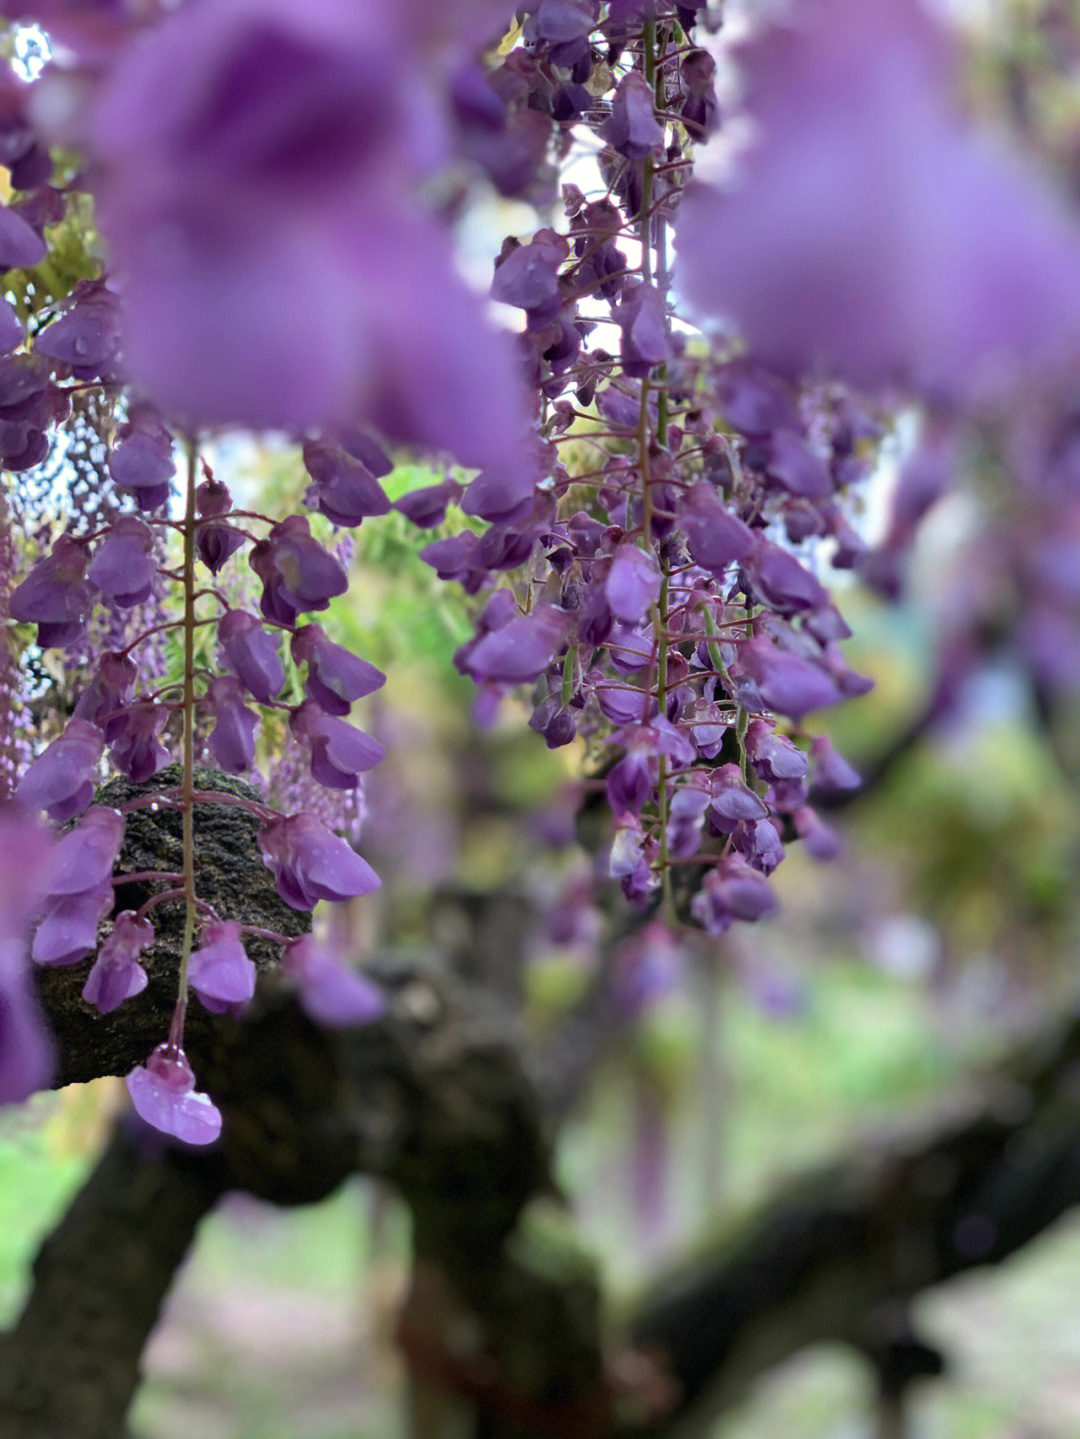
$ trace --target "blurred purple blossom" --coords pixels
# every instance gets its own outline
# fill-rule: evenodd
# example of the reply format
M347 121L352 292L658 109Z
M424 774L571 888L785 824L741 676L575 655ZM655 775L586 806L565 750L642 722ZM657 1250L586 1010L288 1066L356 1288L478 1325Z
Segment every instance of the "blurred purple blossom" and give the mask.
M52 863L53 841L46 831L11 805L0 810L0 1104L19 1103L48 1082L54 1071L53 1047L40 1010L29 971L29 931L31 920L45 893Z
M370 980L345 966L333 951L308 934L289 941L282 952L281 969L297 981L301 1006L313 1021L327 1027L342 1027L367 1023L379 1016L387 1006L381 990Z
M821 368L866 389L896 382L951 396L967 394L1004 366L1070 357L1080 337L1080 299L1074 279L1080 259L1080 225L1046 179L998 137L980 133L959 112L953 92L954 53L950 35L913 0L817 0L794 7L790 28L775 26L756 36L741 50L747 108L758 128L756 143L745 158L740 183L725 192L696 182L681 205L677 229L681 281L688 296L705 311L735 319L751 353L792 378Z

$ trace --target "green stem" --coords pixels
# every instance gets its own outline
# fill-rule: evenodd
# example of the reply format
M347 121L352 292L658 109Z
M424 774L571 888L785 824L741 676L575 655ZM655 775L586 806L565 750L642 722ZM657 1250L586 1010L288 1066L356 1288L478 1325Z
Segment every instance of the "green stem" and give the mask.
M182 1039L188 996L188 968L193 945L197 912L194 861L194 793L195 645L195 583L196 489L198 470L197 448L193 439L187 445L188 458L183 536L184 542L183 578L184 600L183 636L184 640L182 777L180 791L182 810L182 866L185 907L184 930L179 972L177 1005L170 1034L172 1042L179 1044Z
M653 551L653 509L650 456L653 439L649 419L650 375L642 378L638 433L639 467L642 489L642 532L645 545ZM662 887L662 902L665 918L672 923L676 920L667 832L669 820L668 769L666 756L659 757L657 781L658 868ZM663 576L657 602L653 607L653 620L657 646L657 698L660 715L665 714L668 679L668 614L669 574L659 553L657 557ZM654 161L650 155L643 162L640 244L642 251L642 277L647 284L653 280L653 224L651 212ZM643 33L643 77L655 93L659 93L662 82L657 63L657 26L654 18L646 21ZM662 445L667 441L667 397L662 387L657 393L657 421L655 440ZM663 380L664 373L662 367L657 377Z

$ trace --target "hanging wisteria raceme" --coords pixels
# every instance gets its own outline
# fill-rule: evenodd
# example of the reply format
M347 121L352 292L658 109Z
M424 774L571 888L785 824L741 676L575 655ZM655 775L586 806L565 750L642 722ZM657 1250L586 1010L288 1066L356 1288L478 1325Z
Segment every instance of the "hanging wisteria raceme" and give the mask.
M40 811L62 829L34 914L10 916L5 934L6 1051L46 1054L25 966L89 963L83 997L105 1013L139 1001L159 903L182 903L186 919L176 1010L167 1036L128 1081L139 1114L182 1141L210 1143L221 1125L182 1048L189 991L210 1011L241 1011L255 990L242 924L214 913L199 891L193 850L197 755L236 775L253 771L267 727L286 755L268 790L330 796L292 810L229 795L259 819L259 848L285 902L301 911L373 892L379 878L327 819L336 794L356 796L384 749L349 718L385 676L332 639L317 619L350 587L346 565L323 536L386 516L393 447L410 447L458 468L392 506L431 538L421 557L476 599L475 633L454 657L491 710L507 692L528 687L532 726L551 747L582 746L589 802L609 815L598 870L651 918L649 951L667 954L687 927L717 935L777 909L770 878L793 842L825 861L840 844L811 801L860 782L806 718L868 689L842 655L849 631L827 587L828 571L860 568L895 591L903 549L948 479L957 418L1034 380L1057 385L1080 348L1074 285L1080 230L1063 199L955 109L956 41L914 1L796 0L790 25L761 30L741 50L746 102L759 128L729 191L692 179L695 155L724 125L715 90L718 7L632 0L539 0L525 6L341 0L192 0L179 6L8 0L0 15L52 31L59 58L32 87L7 74L0 85L0 156L12 188L0 211L0 255L10 298L0 312L0 460L9 475L5 509L51 514L34 476L80 472L84 497L62 532L40 531L0 550L3 603L22 640L24 674L49 649L90 661L65 723L53 725L16 780L12 827ZM154 799L183 813L183 862L138 910L114 911L113 872L124 841L124 813L93 802L105 765L140 784L179 756L182 782ZM295 443L309 481L302 512L271 516L240 508L206 459L221 428L274 430ZM477 184L545 210L533 232L505 240L496 260L490 297L518 317L517 337L498 330L455 268L451 230ZM887 541L869 553L853 525L852 493L871 473L897 405L932 404L925 451L908 462ZM378 994L324 945L277 938L302 1004L319 1023L359 1023L378 1010ZM1068 545L1030 616L1049 664L1060 652L1060 613L1071 604ZM91 201L104 255L63 268L63 247Z

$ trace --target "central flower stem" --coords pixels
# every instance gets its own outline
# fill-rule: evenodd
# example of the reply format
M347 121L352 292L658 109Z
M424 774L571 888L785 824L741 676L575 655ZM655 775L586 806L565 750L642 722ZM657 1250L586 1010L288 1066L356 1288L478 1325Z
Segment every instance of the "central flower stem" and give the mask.
M194 440L189 440L187 447L186 489L183 534L184 549L183 566L184 614L183 622L184 656L182 709L183 729L182 774L180 794L182 809L182 865L185 918L178 984L178 999L170 1030L170 1042L180 1047L182 1041L188 994L188 968L193 945L198 904L195 886L194 855L194 810L195 796L194 773L195 669L195 573L196 487L198 468L197 448Z
M642 490L642 533L646 547L653 552L663 575L659 596L652 612L656 649L657 702L660 716L665 716L668 678L668 605L670 574L661 549L653 537L654 506L652 492L651 459L652 443L667 444L667 395L663 386L664 366L656 374L661 383L656 392L657 422L653 435L650 412L650 375L642 378L638 433L638 461ZM654 282L653 245L659 243L662 262L658 282L666 289L667 277L663 246L664 218L652 215L655 160L650 154L643 161L642 190L640 218L641 269L644 282ZM657 862L662 889L664 915L670 922L675 919L671 869L668 848L669 803L667 758L660 754L657 775ZM654 94L657 111L663 111L663 76L658 64L658 33L655 19L647 19L643 33L643 74Z

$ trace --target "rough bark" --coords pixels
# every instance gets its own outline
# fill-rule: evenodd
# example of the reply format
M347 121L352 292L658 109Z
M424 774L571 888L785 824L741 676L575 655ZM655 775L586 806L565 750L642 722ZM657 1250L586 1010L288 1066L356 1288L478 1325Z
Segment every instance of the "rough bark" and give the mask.
M120 1124L86 1184L41 1249L34 1265L34 1286L16 1329L0 1341L0 1432L14 1439L57 1439L63 1435L85 1439L117 1439L138 1383L140 1358L165 1297L199 1223L221 1195L221 1166L214 1157L201 1160L167 1151L130 1126Z
M124 1075L141 1062L166 1036L176 997L184 911L182 902L164 902L151 911L157 939L141 957L150 979L145 991L106 1016L80 998L91 960L76 965L36 969L35 976L44 1010L57 1041L59 1065L55 1087L107 1075ZM272 875L261 860L255 838L260 826L257 818L235 805L204 803L195 805L195 841L198 895L213 906L221 919L231 919L292 936L310 929L310 917L287 906L277 894ZM178 872L182 869L181 816L179 810L141 808L127 814L125 842L114 872L119 876L150 871ZM135 785L120 777L99 790L95 802L110 806L176 788L180 780L179 765L165 768L145 784ZM198 769L195 776L197 789L258 800L258 794L246 783L219 771ZM116 885L113 915L138 906L168 885L143 881ZM193 1053L205 1047L218 1021L197 1003L190 1006L187 1027L188 1047ZM244 946L261 973L271 971L278 956L275 945L249 936ZM100 940L111 930L111 918L103 923Z

